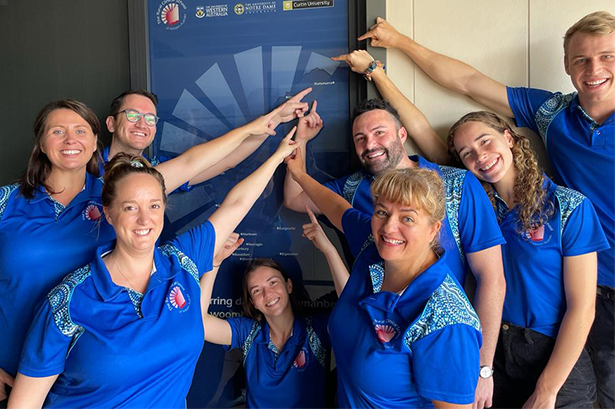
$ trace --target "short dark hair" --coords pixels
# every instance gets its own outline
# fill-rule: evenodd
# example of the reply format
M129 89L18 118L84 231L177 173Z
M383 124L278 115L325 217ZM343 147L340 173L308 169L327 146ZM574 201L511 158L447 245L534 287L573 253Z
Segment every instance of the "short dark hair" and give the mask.
M164 203L166 204L167 200L166 189L163 176L141 155L131 155L123 152L119 152L110 161L105 164L105 170L104 181L101 198L103 206L108 207L112 204L116 197L117 193L117 185L120 180L129 175L135 173L149 174L157 180L161 188Z
M38 114L34 123L34 145L27 166L26 170L21 179L20 190L26 199L32 199L39 186L43 186L50 194L56 193L46 182L52 169L52 165L48 157L41 149L42 140L45 135L47 126L47 121L52 112L61 109L66 109L75 112L87 122L96 138L100 134L101 126L96 114L82 102L72 99L66 99L51 102L44 106ZM97 177L99 176L100 151L101 145L97 139L96 150L88 162L86 168L88 172Z
M153 93L143 89L131 89L117 96L112 102L110 108L110 116L116 116L119 112L125 98L130 95L140 95L145 97L151 100L155 107L158 105L158 97Z
M367 112L374 110L383 110L391 114L394 119L396 123L397 129L399 129L403 126L398 112L387 100L378 98L374 98L370 99L366 99L357 105L354 110L352 116L353 124L357 117Z
M258 258L251 261L247 267L243 277L242 302L243 310L246 317L263 322L263 314L258 310L256 309L251 300L248 288L248 277L252 272L261 267L267 267L279 271L286 283L290 280L289 276L281 265L273 259L265 258ZM295 288L293 285L293 290L289 295L290 304L294 314L300 314L300 304L296 294Z

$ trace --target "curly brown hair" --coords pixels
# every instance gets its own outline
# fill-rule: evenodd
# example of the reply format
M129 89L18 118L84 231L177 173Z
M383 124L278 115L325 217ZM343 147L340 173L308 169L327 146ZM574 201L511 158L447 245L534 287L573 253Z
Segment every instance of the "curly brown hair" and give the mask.
M514 165L516 172L516 178L514 188L514 202L518 208L519 219L516 228L517 232L522 233L536 229L543 225L554 212L554 204L547 199L547 193L543 185L545 176L539 167L535 152L531 149L530 142L526 137L514 131L507 122L494 113L483 111L467 113L450 128L447 139L449 153L455 163L463 167L461 159L455 149L454 142L455 132L464 124L470 122L481 122L501 134L508 131L513 140L512 152ZM481 181L494 209L497 213L496 203L494 194L495 190L492 184Z

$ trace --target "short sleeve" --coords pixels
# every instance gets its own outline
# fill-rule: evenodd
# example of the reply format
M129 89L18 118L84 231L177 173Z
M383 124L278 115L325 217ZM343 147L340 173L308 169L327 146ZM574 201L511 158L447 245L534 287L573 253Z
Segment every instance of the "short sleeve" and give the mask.
M343 188L345 184L347 177L342 177L344 178L340 178L329 181L323 184L326 187L341 196L343 193Z
M191 229L187 232L180 235L170 243L180 250L193 261L196 265L200 276L212 269L213 261L213 254L215 242L215 231L211 222L207 221L202 224Z
M581 202L571 213L565 222L562 235L562 251L564 256L575 256L608 249L610 247L607 241L600 223L594 208L589 199L584 198Z
M80 331L75 331L70 335L63 334L58 327L55 320L51 305L46 298L39 308L28 331L22 353L18 371L24 375L32 377L45 377L59 374L63 372L65 368L66 359L71 345L80 335ZM62 317L55 317L59 319Z
M467 172L464 181L460 206L459 211L459 231L461 243L465 253L471 253L480 251L498 245L504 244L505 242L500 229L491 203L483 188L475 177L469 172Z
M341 224L352 254L355 258L359 254L371 233L371 217L373 217L354 208L349 208L343 213Z
M224 348L228 350L236 348L242 348L252 333L254 337L253 328L256 323L258 326L258 322L252 319L244 317L232 317L227 320L232 332L232 339L231 344Z
M457 404L468 404L474 401L475 391L479 375L480 362L479 351L481 344L481 336L479 332L470 326L462 324L456 324L447 326L412 343L412 364L417 392L424 398Z
M514 116L515 122L518 127L527 127L533 130L534 132L539 133L538 127L536 122L535 115L538 110L543 104L547 100L553 96L553 93L548 91L536 89L520 87L507 87L508 102Z

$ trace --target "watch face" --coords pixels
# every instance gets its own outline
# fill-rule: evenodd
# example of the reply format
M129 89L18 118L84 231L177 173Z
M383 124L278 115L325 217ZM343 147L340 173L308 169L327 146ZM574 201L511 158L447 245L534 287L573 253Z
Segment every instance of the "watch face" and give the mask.
M482 378L486 379L492 376L493 374L493 369L487 366L482 366L480 369L479 376Z

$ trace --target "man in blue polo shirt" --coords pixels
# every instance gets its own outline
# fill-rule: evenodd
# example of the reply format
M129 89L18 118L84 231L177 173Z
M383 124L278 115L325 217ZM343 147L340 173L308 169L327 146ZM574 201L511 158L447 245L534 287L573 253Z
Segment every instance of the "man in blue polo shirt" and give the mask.
M493 384L490 375L501 318L501 312L505 291L500 245L504 242L489 200L476 178L467 171L433 164L418 156L408 157L403 146L408 133L401 124L398 113L387 101L375 99L363 101L356 109L353 124L353 140L356 152L363 166L363 171L326 183L327 187L344 197L356 208L368 214L374 213L370 187L375 174L390 168L424 167L435 170L443 179L446 191L446 213L441 232L441 244L447 251L446 263L459 282L463 283L467 269L471 270L476 278L477 285L474 304L483 328L483 342L480 365L486 369L481 372L481 383ZM287 174L285 185L285 206L296 211L305 211L306 205L317 213L321 213L297 183ZM306 138L302 138L303 119L299 124L296 138L301 147L301 154L305 154ZM347 237L355 256L357 252L356 237Z
M614 351L615 279L615 208L615 153L614 149L615 89L615 16L603 11L587 15L572 26L566 33L564 40L565 59L564 66L577 92L567 95L529 88L510 88L488 77L462 62L431 51L398 32L382 18L359 40L370 38L372 46L401 49L434 80L444 87L468 96L501 114L515 119L517 125L528 127L541 135L554 169L555 182L579 191L590 199L595 208L611 248L598 253L598 281L595 322L588 343L597 378L598 400L602 408L615 407ZM440 154L428 149L442 150L435 144L421 146L421 140L415 140L428 156Z
M156 134L158 121L157 110L158 99L156 95L148 91L140 89L133 89L125 92L116 97L111 103L110 114L105 121L108 129L112 134L111 145L103 150L102 154L105 164L120 151L134 155L141 155L152 143ZM184 166L181 159L173 162L173 173L178 175L178 183L182 191L189 191L193 185L206 181L234 167L253 153L267 138L269 134L252 135L243 133L238 135L232 135L242 128L238 128L217 139L219 143L225 136L228 141L220 150L208 149L208 142L197 146L202 148L201 156L209 156L216 159L211 165L200 167L200 172L189 180L185 180ZM312 90L307 88L291 98L284 105L284 109L272 119L271 129L275 129L276 125L295 119L297 115L307 110L307 103L300 100ZM165 156L153 156L150 161L155 166L173 159ZM172 191L176 187L170 188L167 184L167 191ZM169 182L165 173L165 181Z

